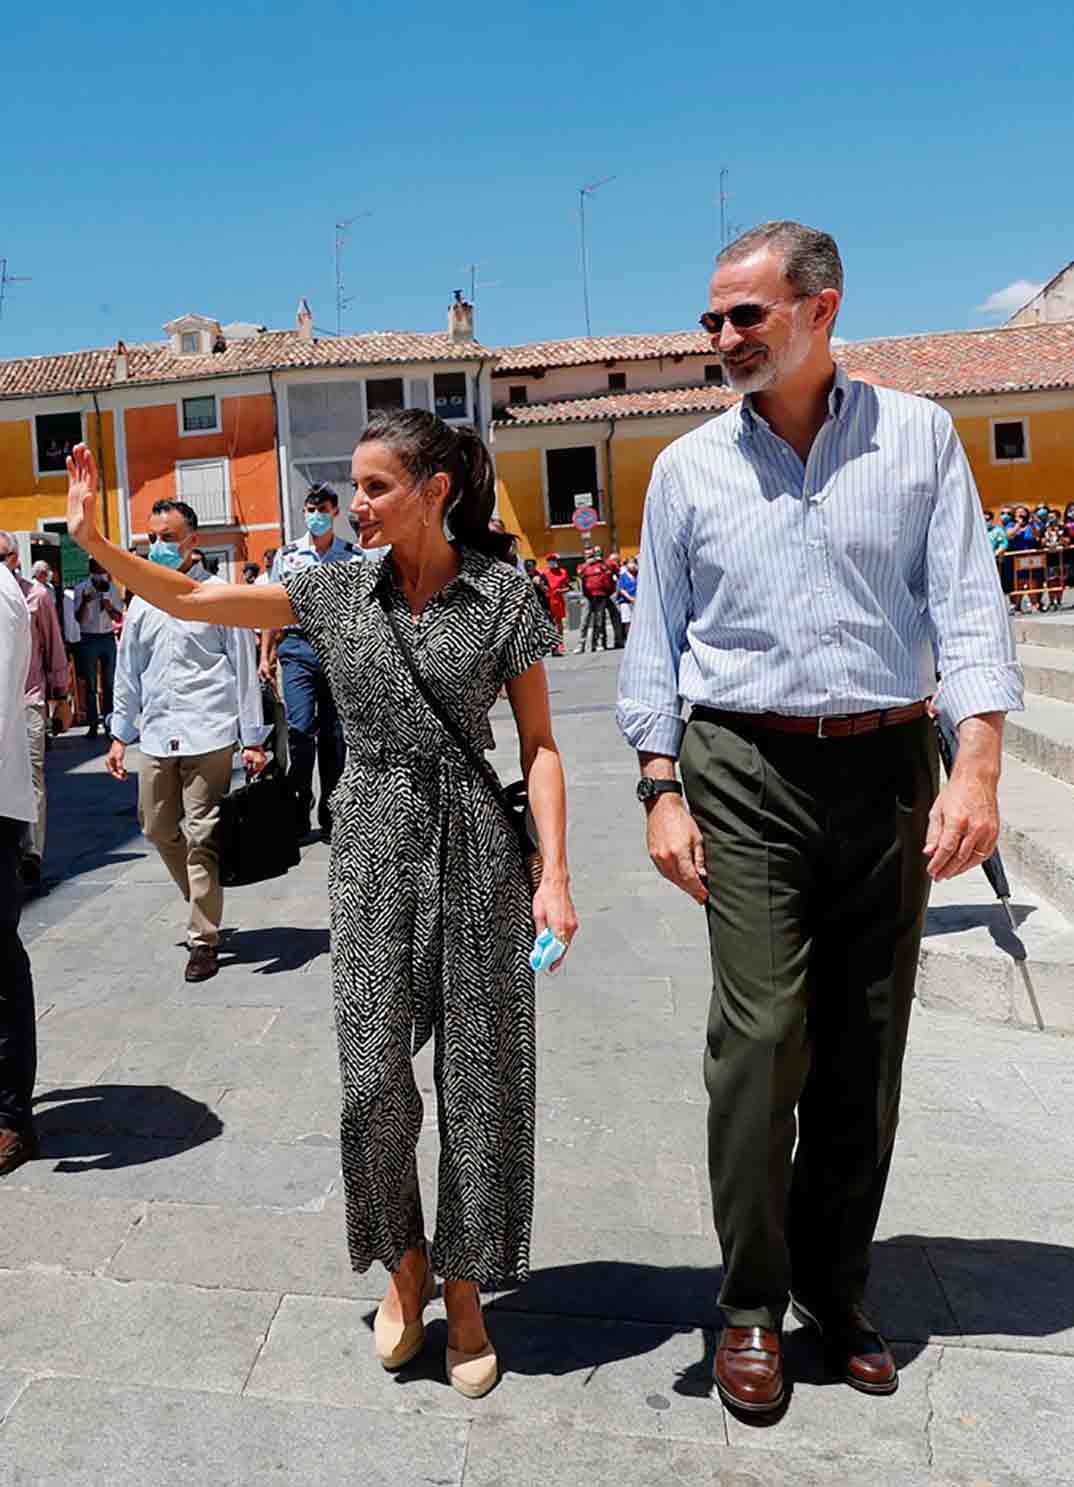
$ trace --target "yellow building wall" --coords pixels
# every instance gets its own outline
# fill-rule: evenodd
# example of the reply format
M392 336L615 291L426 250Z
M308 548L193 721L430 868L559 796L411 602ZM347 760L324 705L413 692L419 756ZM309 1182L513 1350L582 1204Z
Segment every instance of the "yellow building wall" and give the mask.
M611 447L612 477L616 546L623 558L636 555L639 549L644 501L651 476L653 464L659 453L681 434L681 429L674 434L648 438L613 439Z
M547 552L559 549L545 522L542 475L542 450L534 448L520 451L496 451L498 510L507 530L519 536L519 557L536 557L542 562ZM563 534L557 528L556 539Z
M523 450L496 451L498 508L508 530L520 535L519 556L537 558L542 562L549 551L556 551L565 556L581 555L583 548L582 535L572 528L548 527L545 516L542 473L543 449L535 448ZM671 442L699 420L659 437L635 438L613 438L610 449L611 478L605 477L607 508L607 485L611 487L613 523L600 523L592 530L591 541L608 552L613 544L624 558L637 553L639 547L644 500L655 458ZM592 439L606 461L609 453L604 437ZM586 442L584 430L579 430L578 443Z
M65 475L34 476L32 419L0 421L0 528L14 532L38 530L43 520L61 519L65 516L67 480ZM104 534L117 542L120 538L118 491L115 460L113 412L106 410L101 415L99 431L97 416L91 412L85 415L86 440L100 462L103 453L102 485L108 498L101 504L99 518Z
M1040 504L1064 508L1074 497L1074 408L1049 411L1033 411L1017 404L1008 415L996 415L1002 422L1003 416L1027 418L1030 458L1029 463L995 464L991 460L992 417L953 414L956 430L967 453L984 508L994 510L1003 505L1024 504L1034 507Z

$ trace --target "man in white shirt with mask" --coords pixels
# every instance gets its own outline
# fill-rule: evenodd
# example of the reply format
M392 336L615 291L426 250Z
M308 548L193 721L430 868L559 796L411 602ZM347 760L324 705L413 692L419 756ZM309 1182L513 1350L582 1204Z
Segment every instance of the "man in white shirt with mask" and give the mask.
M34 998L29 961L18 932L21 908L20 847L28 824L37 818L24 706L24 697L31 656L31 616L23 594L8 565L0 562L0 1177L38 1154L32 1114L32 1099L36 1073L36 1024Z
M113 622L123 614L122 596L110 577L94 559L89 560L89 576L76 587L74 597L75 617L80 628L80 640L75 651L76 670L86 689L87 738L96 738L100 723L97 692L99 667L102 705L105 725L112 709L116 650Z
M216 835L220 803L230 786L235 743L241 741L243 765L255 774L265 767L265 729L252 633L230 627L180 621L135 598L128 609L118 659L111 729L113 740L105 762L113 778L126 779L125 747L140 736L139 815L146 838L153 843L190 907L186 981L198 982L218 974L217 950L223 903ZM197 515L181 501L161 500L154 505L149 519L150 559L184 572L200 582L220 582L192 561L197 539Z

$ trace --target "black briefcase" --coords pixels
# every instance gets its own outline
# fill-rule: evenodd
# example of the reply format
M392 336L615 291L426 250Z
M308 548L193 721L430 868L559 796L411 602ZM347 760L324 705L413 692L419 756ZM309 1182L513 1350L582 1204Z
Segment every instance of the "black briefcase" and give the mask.
M297 816L293 792L277 762L273 759L261 773L234 790L221 801L218 832L221 885L231 887L253 884L283 875L301 860L297 831Z

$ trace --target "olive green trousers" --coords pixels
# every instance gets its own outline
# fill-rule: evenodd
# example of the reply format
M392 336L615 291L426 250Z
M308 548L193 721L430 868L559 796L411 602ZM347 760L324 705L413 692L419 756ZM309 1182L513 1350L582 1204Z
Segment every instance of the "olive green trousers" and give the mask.
M703 835L710 896L708 912L713 982L704 1067L709 1103L709 1170L715 1223L725 1264L720 1304L728 1325L780 1327L790 1293L820 1307L861 1301L896 1132L906 1037L929 886L922 850L939 777L934 732L927 718L846 739L824 739L762 731L744 718L721 724L695 712L686 730L680 764L689 805Z

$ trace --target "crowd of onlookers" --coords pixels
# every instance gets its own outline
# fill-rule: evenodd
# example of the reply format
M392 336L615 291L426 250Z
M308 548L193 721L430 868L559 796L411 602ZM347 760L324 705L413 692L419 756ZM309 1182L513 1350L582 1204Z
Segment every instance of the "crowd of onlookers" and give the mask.
M605 557L600 546L587 549L575 573L583 601L582 623L576 653L584 653L588 644L591 651L622 648L628 635L636 596L638 564L634 556L623 562L616 551ZM539 601L556 626L561 638L558 654L565 654L566 595L574 586L574 580L558 553L547 554L544 568L533 558L524 560L524 568L533 583Z
M1064 509L1040 505L1034 509L1026 505L1002 506L997 514L991 510L985 511L985 522L998 564L1003 588L1015 609L1047 608L1060 602L1064 587L1074 587L1074 501Z

